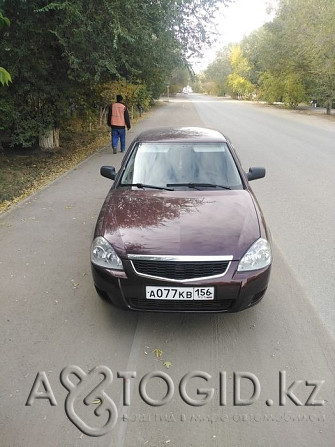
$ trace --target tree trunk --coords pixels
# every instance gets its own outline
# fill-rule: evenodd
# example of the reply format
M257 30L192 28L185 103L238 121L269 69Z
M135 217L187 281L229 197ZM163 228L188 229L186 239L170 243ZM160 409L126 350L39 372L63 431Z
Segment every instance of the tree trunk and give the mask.
M55 128L45 132L41 132L39 138L39 147L43 150L57 150L59 147L59 136L60 130L59 128Z
M60 145L60 129L58 128L54 128L53 131L54 145L54 149L58 149Z
M331 115L332 101L332 100L330 97L328 100L327 98L326 109L326 113L327 115Z
M100 128L106 121L107 117L107 111L109 106L104 106L106 107L100 107L99 120L99 124Z

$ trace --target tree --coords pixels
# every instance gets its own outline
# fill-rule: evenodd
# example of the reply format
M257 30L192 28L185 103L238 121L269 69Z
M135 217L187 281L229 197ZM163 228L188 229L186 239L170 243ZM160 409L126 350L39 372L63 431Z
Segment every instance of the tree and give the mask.
M6 57L14 81L5 92L1 90L0 103L0 108L9 107L12 111L12 125L6 129L11 136L11 145L17 144L28 148L39 139L42 147L50 143L51 135L55 136L56 140L50 144L54 147L58 147L58 129L67 112L72 95L71 86L77 82L68 78L68 66L54 35L49 32L52 22L52 17L42 19L36 11L42 0L32 0L28 3L22 0L2 1L1 7L13 19L12 24L5 37L1 42L2 50L6 49Z
M232 71L230 60L230 46L227 46L217 53L217 56L214 62L209 65L205 72L205 79L203 82L206 86L205 90L210 94L214 94L220 96L224 96L228 89L227 80Z
M230 62L232 73L228 76L227 80L227 84L232 92L233 96L240 98L250 98L255 89L254 85L250 81L248 77L250 70L250 66L248 60L244 56L241 46L237 45L231 46L230 55Z
M11 81L12 83L11 76L5 68L1 67L0 68L0 83L3 85L8 85ZM0 13L0 29L2 29L4 25L10 26L10 21L6 16L5 18L1 12Z
M265 72L271 73L273 78L286 79L286 85L282 90L288 104L295 104L300 100L306 100L307 95L313 98L318 98L320 103L325 102L327 109L327 113L330 113L331 105L335 98L335 33L335 4L333 0L281 0L274 20L256 32L256 36L252 36L248 42L251 56L254 64L259 67Z
M302 81L299 76L299 74L290 73L285 77L284 82L284 87L283 98L284 104L290 107L295 107L306 100L306 91Z
M324 104L329 115L335 96L335 0L279 0L279 5L273 20L243 39L231 60L231 75L229 75L229 85L243 89L243 83L240 78L247 79L258 89L260 98L272 102L282 100L289 106L295 106L300 102L317 99L319 104ZM213 67L218 63L218 59L213 63Z
M165 80L169 78L174 69L187 66L187 57L201 50L202 45L209 42L209 26L219 3L228 4L230 0L161 0L157 2L150 0L129 0L125 1L95 0L28 0L0 0L0 9L13 18L14 24L0 43L0 51L8 56L8 66L15 81L0 98L0 110L11 111L11 125L7 122L1 125L10 137L12 145L31 146L40 135L40 145L58 146L58 130L66 120L69 114L86 100L88 110L92 101L90 94L99 90L99 86L118 80L125 80L132 84L141 84L156 98L164 89Z
M253 84L248 80L244 78L236 73L233 73L228 76L227 80L227 84L232 93L232 96L236 98L250 98L255 89Z
M325 103L327 110L327 114L331 113L332 104L335 100L335 3L331 0L320 0L316 1L306 0L306 3L299 0L295 0L291 6L294 11L300 12L298 25L302 24L304 37L297 40L295 44L296 52L301 53L307 64L307 71L311 84L311 90L318 97L320 101Z
M192 76L189 69L181 67L182 68L177 68L172 72L170 77L168 81L171 85L170 87L170 91L172 94L177 93L177 92L182 90L183 88L184 87L190 83L190 79Z
M275 75L269 71L268 71L261 74L259 79L260 87L259 94L259 98L268 102L269 103L282 102L283 98L283 92L284 88L283 81L281 77Z

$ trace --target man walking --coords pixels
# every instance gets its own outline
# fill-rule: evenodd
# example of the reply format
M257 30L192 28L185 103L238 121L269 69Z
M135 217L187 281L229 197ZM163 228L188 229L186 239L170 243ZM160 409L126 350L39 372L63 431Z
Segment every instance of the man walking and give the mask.
M131 127L130 123L129 114L127 108L123 103L123 99L122 95L117 95L116 99L116 103L111 104L109 108L107 119L107 125L111 127L111 144L113 149L113 153L116 155L119 138L120 140L121 152L125 152L125 126L129 131Z

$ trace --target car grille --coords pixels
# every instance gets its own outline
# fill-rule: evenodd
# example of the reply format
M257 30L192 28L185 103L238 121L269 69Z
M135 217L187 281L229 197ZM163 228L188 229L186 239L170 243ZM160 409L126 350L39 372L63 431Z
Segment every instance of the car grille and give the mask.
M175 261L164 261L142 260L133 260L132 263L134 268L138 274L154 277L175 280L181 280L196 279L222 275L227 271L230 261L193 262Z
M229 309L236 300L230 299L222 300L196 301L198 302L192 301L182 302L178 301L156 300L149 300L141 298L130 298L129 303L132 308L136 310L159 311L177 311L194 312L201 311L203 312L228 311Z

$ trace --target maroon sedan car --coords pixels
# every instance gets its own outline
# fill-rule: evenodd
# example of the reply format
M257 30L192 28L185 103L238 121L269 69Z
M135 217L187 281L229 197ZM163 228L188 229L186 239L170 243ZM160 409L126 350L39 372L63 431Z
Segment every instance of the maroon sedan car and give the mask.
M261 211L248 182L265 176L265 168L250 168L247 175L243 170L230 140L217 131L202 128L184 127L180 128L161 128L141 133L131 144L117 174L112 166L101 167L101 174L114 181L102 207L96 226L91 251L91 263L94 282L98 294L121 308L146 311L235 312L251 307L261 300L268 286L272 259L270 236Z

